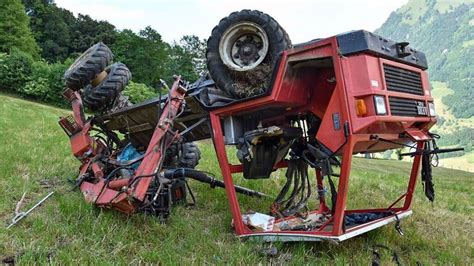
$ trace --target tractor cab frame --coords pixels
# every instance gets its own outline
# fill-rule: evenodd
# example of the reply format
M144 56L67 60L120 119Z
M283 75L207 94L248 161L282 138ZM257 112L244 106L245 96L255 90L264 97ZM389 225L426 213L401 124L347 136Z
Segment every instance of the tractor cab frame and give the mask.
M425 142L431 139L428 130L436 121L434 114L428 114L427 107L434 101L430 95L424 55L411 49L409 58L399 56L398 52L390 53L389 47L396 48L398 44L364 31L354 32L317 41L283 52L277 69L271 93L265 96L209 111L214 145L226 187L227 195L237 235L241 237L255 237L273 241L309 241L332 240L341 241L377 228L410 215L413 195L420 166L421 153L414 156L411 173L408 179L406 192L395 199L392 204L375 208L347 210L348 190L350 184L352 156L356 153L381 151L391 148L399 148L408 143L414 143L417 151L423 150ZM311 114L322 120L315 138L337 156L341 158L336 205L330 218L320 227L314 230L303 231L282 230L282 224L302 219L295 216L286 217L275 221L274 230L256 232L245 224L236 194L232 188L235 174L243 172L243 165L231 165L227 156L223 121L230 117L234 119L257 116L268 125L287 120L291 117L305 116ZM344 226L345 216L354 213L375 213L391 213L383 218L352 226ZM309 212L309 216L329 212L324 193L319 193L319 206ZM316 169L317 191L324 191L322 169ZM377 114L375 97L382 97L386 109L384 114ZM288 164L281 160L274 168L285 168ZM427 109L417 112L419 103ZM399 98L402 102L401 108L397 106Z

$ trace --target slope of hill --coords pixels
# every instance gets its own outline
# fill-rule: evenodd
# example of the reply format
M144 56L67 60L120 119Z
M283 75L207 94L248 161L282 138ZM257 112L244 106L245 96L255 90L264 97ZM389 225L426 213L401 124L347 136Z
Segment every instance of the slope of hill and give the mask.
M472 60L474 56L474 0L452 0L448 1L438 0L410 0L407 4L392 13L385 23L375 32L395 40L404 40L409 41L411 45L425 52L428 59L429 69L432 91L439 117L437 126L432 130L443 136L439 144L446 146L458 146L466 148L466 155L459 160L464 166L467 161L467 169L474 169L474 164L470 164L468 158L472 157L472 145L474 141L474 106L472 102L474 98L474 90L472 85L474 81L474 64ZM456 168L460 166L453 159L441 161L446 165ZM461 155L458 153L447 156Z
M56 194L9 231L0 225L0 261L22 264L159 264L281 264L345 264L368 265L372 258L371 248L376 244L385 245L397 251L403 264L473 264L471 242L474 237L472 220L474 196L471 189L474 185L474 173L438 168L433 169L436 192L436 200L433 206L425 199L421 185L417 186L413 207L414 215L401 222L406 236L400 236L390 225L336 245L329 243L296 243L290 244L274 243L280 253L274 257L263 256L260 250L271 246L251 241L241 242L232 234L230 213L224 190L211 190L208 185L189 181L197 199L197 207L183 207L174 208L168 224L160 224L156 217L137 214L126 216L116 212L98 209L84 202L80 192L72 190L66 178L75 178L80 163L72 156L66 135L57 124L57 118L70 112L0 94L0 170L0 220L5 224L10 222L17 202L23 193L27 192L23 210L30 207L48 192L54 190ZM410 164L406 162L355 158L351 181L349 207L387 206L405 190ZM244 209L265 212L277 192L274 185L284 183L284 173L278 172L269 180L246 180L235 178L238 184L259 190L271 196L267 199L240 198ZM203 156L199 169L216 173L221 178L212 145L206 142L200 145ZM382 264L390 263L391 255L388 251L382 251ZM317 193L313 193L310 203L315 204Z
M447 83L448 87L452 89L455 93L444 97L443 101L457 118L468 118L474 115L474 105L470 104L474 96L474 92L471 85L474 79L474 64L470 59L474 58L474 0L461 1L421 0L410 0L407 4L391 14L387 21L376 32L392 39L409 41L413 46L423 51L427 54L431 79Z

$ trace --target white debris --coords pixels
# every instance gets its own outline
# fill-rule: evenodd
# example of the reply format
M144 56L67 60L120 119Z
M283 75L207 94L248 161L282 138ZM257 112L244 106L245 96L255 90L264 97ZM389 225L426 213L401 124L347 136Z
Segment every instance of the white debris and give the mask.
M248 214L242 215L243 223L254 228L258 231L262 231L266 232L268 231L272 231L274 226L275 218L271 216L261 213L251 213L253 214Z

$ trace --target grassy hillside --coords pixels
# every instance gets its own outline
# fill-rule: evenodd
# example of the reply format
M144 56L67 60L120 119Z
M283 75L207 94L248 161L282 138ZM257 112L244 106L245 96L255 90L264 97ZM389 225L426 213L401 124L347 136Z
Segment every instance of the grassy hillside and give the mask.
M11 230L0 227L0 261L14 260L22 264L41 264L49 262L57 264L84 264L171 263L175 264L206 263L219 264L230 263L254 264L263 263L322 264L369 264L372 257L370 247L376 244L383 244L396 250L404 264L414 264L418 261L424 264L472 264L473 214L474 188L474 174L465 172L438 168L434 169L436 200L433 206L424 198L421 185L417 186L414 204L414 215L401 223L406 236L399 236L391 225L336 245L329 243L311 243L273 244L281 252L274 258L265 257L260 251L271 245L247 241L241 242L233 235L230 225L231 217L223 190L210 190L207 185L189 181L198 201L196 207L179 207L174 209L168 223L164 226L154 217L137 214L129 217L116 212L98 209L84 203L82 195L77 191L71 191L66 179L75 177L79 163L70 155L68 139L56 123L57 117L69 112L0 94L0 218L4 225L9 223L16 205L23 192L27 192L23 210L29 207L51 190L57 193L43 205ZM350 207L386 206L404 191L409 173L409 163L396 161L370 160L355 158L350 194ZM238 179L240 184L263 191L272 196L278 194L275 186L282 181L283 173L279 172L268 180L249 181ZM199 167L220 176L212 146L202 142L201 147L204 156ZM268 201L241 197L243 208L266 212ZM389 252L383 252L382 263L389 264L391 259Z
M474 78L474 64L466 58L474 58L474 0L457 1L431 0L410 0L407 4L392 13L387 20L376 32L384 36L397 40L410 42L415 47L426 53L428 60L430 77L434 81L446 82L448 86L454 93L443 97L443 101L457 118L468 118L474 116L474 107L471 103L474 93L471 89L471 85Z
M472 154L472 145L474 141L474 106L471 101L474 97L474 91L472 87L474 76L474 65L470 59L474 57L474 0L410 0L407 4L392 13L387 20L376 32L391 39L410 42L415 47L426 53L428 61L431 84L433 89L432 94L435 99L435 105L439 119L438 124L432 131L443 136L439 142L440 146L450 146L465 147L466 153L462 156L457 158L443 159L442 164L451 167L474 171L474 165L466 159ZM463 153L444 155L445 156L459 156Z

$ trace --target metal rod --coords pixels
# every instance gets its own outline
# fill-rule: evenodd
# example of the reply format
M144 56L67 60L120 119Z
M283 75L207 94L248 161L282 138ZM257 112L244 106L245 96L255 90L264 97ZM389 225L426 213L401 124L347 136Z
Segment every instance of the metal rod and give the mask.
M12 220L12 223L6 228L8 229L15 225L16 224L22 219L25 217L32 211L39 206L45 201L53 194L54 194L54 191L52 191L27 211L18 213L16 215Z

